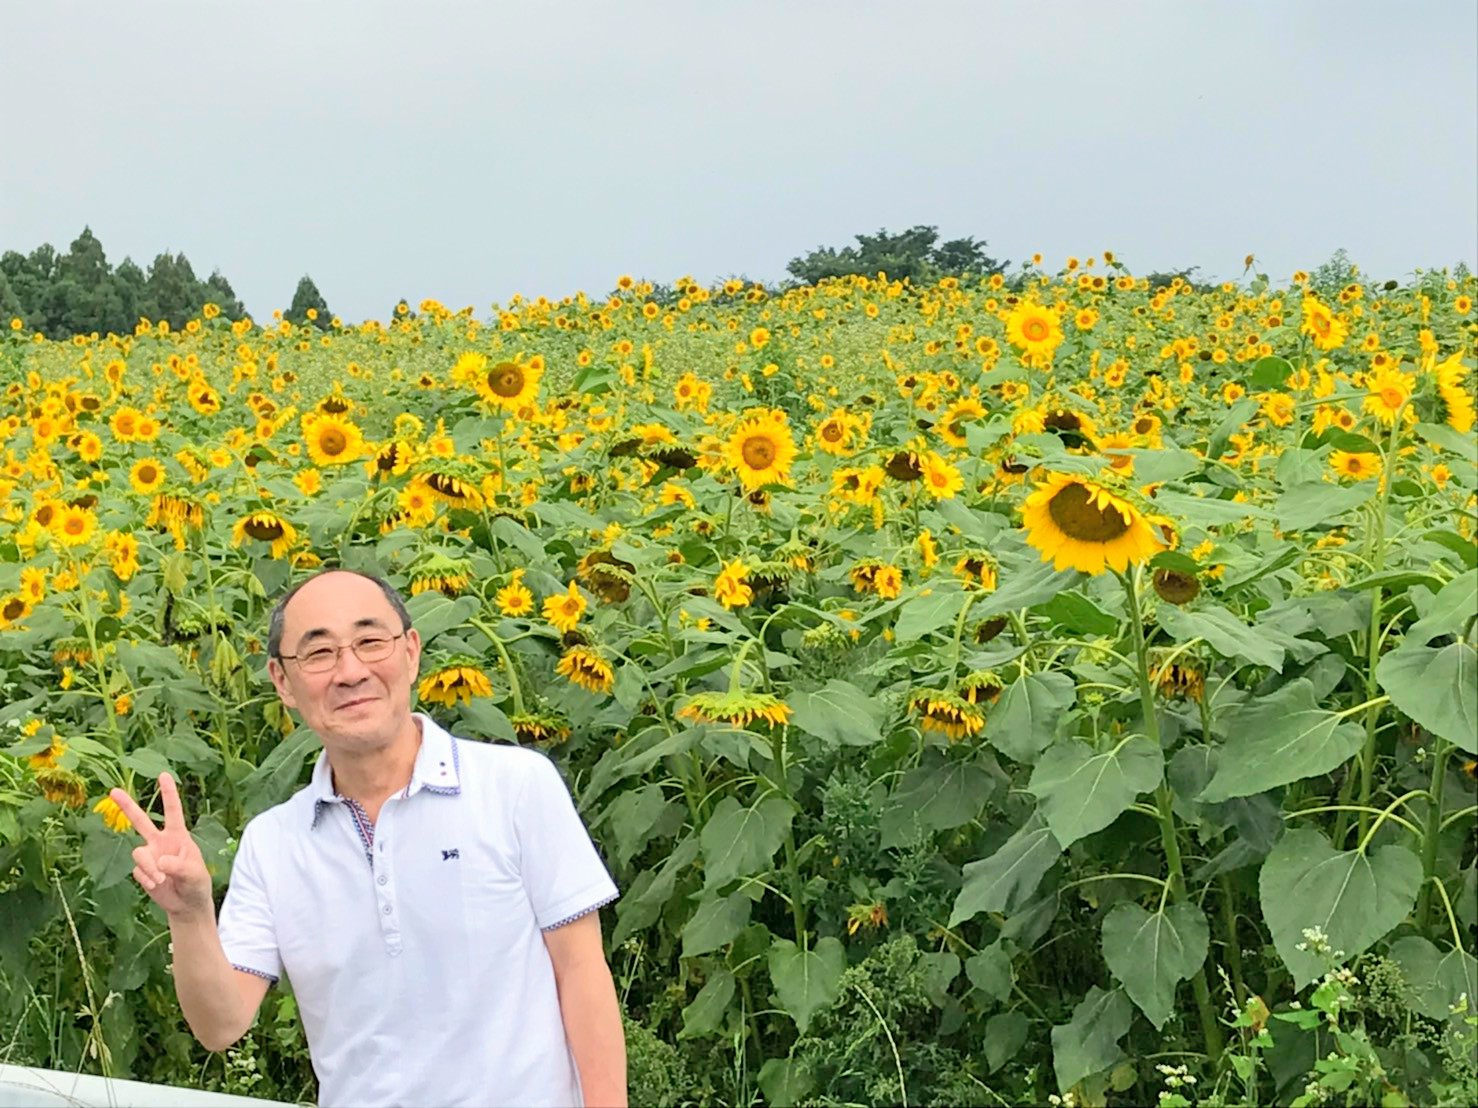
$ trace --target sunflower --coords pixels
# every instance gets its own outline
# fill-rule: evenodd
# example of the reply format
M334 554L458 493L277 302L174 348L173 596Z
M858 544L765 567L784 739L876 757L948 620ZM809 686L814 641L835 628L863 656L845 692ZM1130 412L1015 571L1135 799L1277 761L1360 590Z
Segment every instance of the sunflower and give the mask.
M1201 700L1204 692L1205 670L1194 661L1183 655L1178 659L1167 663L1151 663L1151 678L1163 697L1170 699Z
M593 693L606 694L611 692L614 682L614 673L609 663L594 649L583 645L577 645L566 650L556 667L556 672L573 683Z
M515 736L520 743L553 744L562 742L570 736L571 730L566 720L561 716L549 712L531 713L526 712L509 717L509 722L513 729Z
M514 619L528 614L534 610L534 600L532 592L522 581L524 570L514 569L509 584L496 591L495 600L501 614Z
M835 456L847 456L854 451L853 437L856 426L854 419L845 408L837 408L815 428L816 447L824 453Z
M440 669L422 678L418 685L417 692L420 700L429 703L438 703L454 708L460 699L463 704L470 704L473 697L491 697L492 689L490 679L475 663L473 659L459 656Z
M984 727L985 717L976 707L964 698L948 692L929 689L916 691L911 697L909 703L910 710L920 716L920 727L924 730L933 730L945 734L951 742L957 741L979 733Z
M961 681L958 689L960 697L970 704L977 705L994 703L1004 690L1004 685L1000 677L995 672L987 670L971 672Z
M497 363L477 374L474 380L477 391L489 405L508 411L516 411L520 408L535 404L539 380L542 373L542 362L523 362L506 360Z
M297 532L290 523L270 511L260 510L248 514L237 521L232 530L232 545L239 547L248 539L271 544L270 556L275 559L281 559L297 540Z
M480 490L470 479L446 469L435 469L422 473L417 479L438 498L452 507L465 508L476 510L484 506Z
M1313 297L1305 297L1302 302L1303 322L1300 329L1303 333L1311 336L1316 347L1322 351L1334 350L1343 344L1348 333L1348 326L1332 313L1329 308Z
M5 629L26 619L32 613L33 605L24 594L16 593L0 598L0 629Z
M923 484L927 493L936 500L953 498L963 487L964 481L958 469L948 463L936 453L929 451L923 459Z
M714 583L713 596L727 609L743 607L751 603L753 599L753 592L747 582L748 568L740 558L723 565Z
M304 427L304 434L309 454L314 465L320 467L347 464L354 461L361 455L364 445L362 433L356 424L339 415L319 415Z
M935 431L950 445L957 448L967 447L966 429L970 423L984 419L986 414L984 407L978 400L972 397L964 397L953 402L935 426Z
M141 495L152 495L162 484L165 476L162 464L157 458L145 458L135 463L130 471L129 481L133 491Z
M1462 363L1460 354L1456 354L1434 367L1439 398L1442 408L1442 420L1464 436L1471 431L1475 422L1475 407L1473 399L1464 387L1463 382L1469 371Z
M57 540L66 546L73 547L88 543L93 537L97 528L96 516L88 509L70 505L61 505L55 512L52 518L50 530Z
M32 605L37 604L44 600L46 595L46 570L29 566L21 569L20 580L20 592Z
M776 726L784 725L790 718L791 708L773 695L733 689L725 693L706 691L695 694L675 712L678 717L697 723L723 723L742 728L757 720Z
M998 579L997 565L993 556L983 550L967 552L958 559L954 566L954 573L963 580L968 588L977 586L987 592L992 591L997 587Z
M383 479L390 476L400 476L407 472L414 459L414 450L409 443L399 439L394 439L380 447L374 456L371 463L372 475Z
M785 483L796 454L796 449L789 429L769 411L757 410L746 415L724 444L724 455L727 462L737 473L747 492L769 483Z
M88 798L85 780L75 772L58 766L52 766L37 772L36 779L43 796L49 801L71 807L82 807Z
M1097 427L1087 415L1066 408L1047 405L1042 410L1042 430L1058 437L1064 446L1070 450L1091 448L1096 441Z
M1007 338L1020 351L1023 361L1029 366L1044 368L1051 364L1056 348L1065 340L1057 312L1034 303L1026 302L1019 305L1011 312L1006 321Z
M124 443L135 441L139 421L143 414L131 406L122 406L115 411L111 417L109 425L112 433L117 440Z
M103 797L92 807L91 811L100 815L106 827L113 832L121 834L128 834L133 828L129 818L111 797Z
M466 560L450 558L440 553L435 553L411 569L410 580L410 591L413 596L423 592L436 591L451 598L466 591L469 585L471 566Z
M1374 416L1385 426L1391 426L1410 399L1414 384L1411 377L1394 368L1371 373L1366 385L1368 393L1362 404L1363 411Z
M1142 512L1128 501L1078 474L1052 473L1027 499L1022 508L1028 543L1059 571L1069 567L1092 575L1109 568L1122 572L1130 564L1144 561L1165 547Z
M568 592L555 594L545 599L542 610L544 618L559 631L563 633L574 631L588 604L575 581L569 581Z
M1329 458L1329 464L1336 474L1358 481L1365 480L1379 475L1382 469L1382 462L1380 456L1369 451L1353 452L1334 450Z
M1198 578L1193 574L1163 567L1155 570L1152 576L1152 586L1159 597L1168 603L1179 606L1187 604L1198 595L1201 587Z

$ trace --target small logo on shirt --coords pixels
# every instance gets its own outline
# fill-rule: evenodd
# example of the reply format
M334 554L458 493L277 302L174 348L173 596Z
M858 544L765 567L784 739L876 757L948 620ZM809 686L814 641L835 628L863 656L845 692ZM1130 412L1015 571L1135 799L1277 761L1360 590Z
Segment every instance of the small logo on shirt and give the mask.
M441 852L443 860L459 859L459 849L454 848L448 850L444 848Z

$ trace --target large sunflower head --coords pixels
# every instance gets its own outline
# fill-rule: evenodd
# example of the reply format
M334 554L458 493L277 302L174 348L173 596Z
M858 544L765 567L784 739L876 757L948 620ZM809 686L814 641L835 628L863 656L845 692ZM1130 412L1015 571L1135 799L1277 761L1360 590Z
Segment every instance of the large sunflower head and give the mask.
M50 529L58 541L69 547L79 546L90 541L96 533L98 523L95 516L88 508L72 505L63 505L58 507L52 517Z
M135 492L144 495L153 495L164 482L165 474L162 463L157 458L145 458L134 464L130 471L129 478L130 485Z
M418 698L427 703L439 703L452 708L460 701L465 704L470 704L473 697L490 697L493 691L490 680L472 657L459 655L437 670L422 678L417 687Z
M265 510L259 510L243 516L233 527L232 540L234 546L241 546L247 539L271 544L271 557L281 559L297 540L297 532L289 522L272 512Z
M538 384L542 371L542 362L510 360L504 360L487 367L478 373L474 380L477 391L489 405L507 411L514 411L534 404L537 396Z
M565 651L556 667L556 672L570 681L592 693L609 694L614 686L614 674L611 666L597 650L585 645L575 645Z
M1165 548L1146 517L1132 502L1101 485L1078 474L1051 473L1026 500L1022 508L1028 543L1042 553L1042 561L1053 561L1058 572L1069 567L1092 575L1110 568L1121 573L1129 564L1143 562Z
M1027 364L1042 367L1050 364L1056 349L1062 342L1064 337L1058 313L1035 303L1023 302L1012 311L1006 321L1007 338L1021 353L1022 358Z
M953 693L934 689L924 689L913 692L909 702L910 710L918 716L921 729L938 731L946 735L952 743L976 734L983 729L985 722L984 714L971 702Z
M761 410L746 415L729 437L724 446L725 459L738 475L746 491L771 483L785 483L796 454L796 448L789 428L770 412Z
M309 422L304 431L307 447L313 464L320 467L347 464L356 460L363 451L363 436L357 425L342 416L334 415L321 415Z

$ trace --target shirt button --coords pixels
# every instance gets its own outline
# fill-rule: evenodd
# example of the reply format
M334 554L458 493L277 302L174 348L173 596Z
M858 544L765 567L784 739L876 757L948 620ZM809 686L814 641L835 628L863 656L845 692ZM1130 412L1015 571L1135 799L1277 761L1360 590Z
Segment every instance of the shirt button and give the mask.
M382 886L388 883L388 879L387 875L380 874L377 879L378 884Z
M390 904L385 904L382 909L383 913L388 916L392 913L393 909Z

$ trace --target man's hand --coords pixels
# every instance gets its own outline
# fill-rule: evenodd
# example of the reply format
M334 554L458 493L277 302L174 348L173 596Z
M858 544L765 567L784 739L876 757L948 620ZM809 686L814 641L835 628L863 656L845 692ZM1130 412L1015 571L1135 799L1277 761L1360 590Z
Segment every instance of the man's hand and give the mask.
M160 775L159 785L164 807L164 825L161 830L123 789L112 789L110 795L145 841L133 851L135 866L132 875L154 901L173 919L210 918L214 913L212 880L198 846L187 828L177 787L171 775L166 773Z

